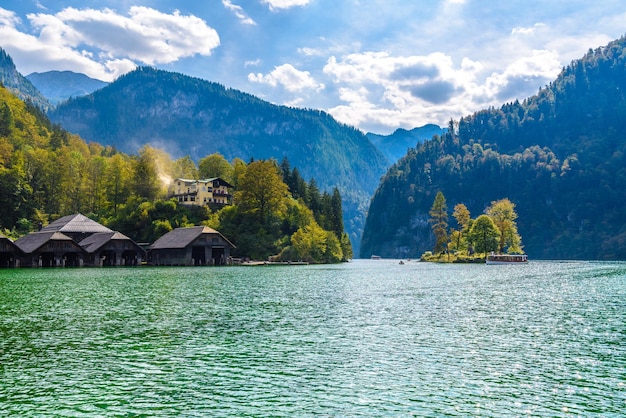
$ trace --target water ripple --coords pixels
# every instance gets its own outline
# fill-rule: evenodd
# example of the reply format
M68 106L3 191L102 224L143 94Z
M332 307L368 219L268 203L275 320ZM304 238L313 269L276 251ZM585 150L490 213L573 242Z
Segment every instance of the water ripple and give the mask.
M386 261L361 261L338 266L255 268L88 269L76 270L0 270L0 414L24 416L382 416L580 416L585 415L620 416L626 408L626 271L625 263L531 263L527 266L446 266L410 262L403 266Z

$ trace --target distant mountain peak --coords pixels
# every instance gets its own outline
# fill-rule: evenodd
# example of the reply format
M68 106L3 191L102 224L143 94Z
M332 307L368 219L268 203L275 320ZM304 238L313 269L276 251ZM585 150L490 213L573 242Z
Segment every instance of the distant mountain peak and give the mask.
M54 70L41 73L36 72L29 74L26 78L31 81L52 104L55 105L70 98L85 96L108 85L109 83L89 77L84 74L70 71L62 71Z
M426 125L408 130L403 128L399 128L389 135L383 135L371 133L367 133L367 136L374 145L378 147L391 164L406 154L408 148L415 148L420 143L431 138L435 135L441 135L447 131L436 124L426 124Z

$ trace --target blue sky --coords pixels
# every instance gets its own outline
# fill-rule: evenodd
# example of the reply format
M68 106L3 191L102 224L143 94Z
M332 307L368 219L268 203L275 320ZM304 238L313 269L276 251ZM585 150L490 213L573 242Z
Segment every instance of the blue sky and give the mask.
M447 122L481 109L530 96L557 76L562 67L593 49L626 34L626 3L622 0L505 0L157 0L80 0L4 0L0 5L0 46L10 54L21 74L67 69L109 82L139 65L149 65L215 82L256 95L272 103L326 110L341 121L366 131L387 134L400 127L408 129L431 122L445 126Z

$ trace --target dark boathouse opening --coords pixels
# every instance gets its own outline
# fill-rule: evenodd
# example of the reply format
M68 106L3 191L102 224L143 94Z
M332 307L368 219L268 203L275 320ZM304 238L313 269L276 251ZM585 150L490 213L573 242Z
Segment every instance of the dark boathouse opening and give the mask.
M225 253L225 249L223 248L215 248L215 246L212 250L212 254L213 260L215 265L224 265L226 264Z
M14 267L15 265L15 258L14 254L5 252L0 252L0 267Z
M192 249L192 258L194 261L194 265L205 265L206 263L206 256L205 247L203 246L193 246Z
M79 256L77 253L73 252L68 252L63 255L64 266L67 267L79 267L80 265L79 260Z

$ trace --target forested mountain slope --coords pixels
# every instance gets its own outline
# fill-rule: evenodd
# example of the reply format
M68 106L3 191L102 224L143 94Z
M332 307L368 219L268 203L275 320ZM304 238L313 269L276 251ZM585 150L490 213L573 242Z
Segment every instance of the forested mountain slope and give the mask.
M534 259L626 259L626 220L624 209L626 200L626 37L605 46L591 51L565 68L556 80L529 99L478 112L451 124L448 132L413 149L386 173L371 202L362 241L361 256L376 254L384 256L417 257L433 245L428 213L437 191L442 191L447 199L449 212L458 203L464 203L476 217L493 201L507 197L517 205L519 231L527 253Z
M31 102L42 109L46 109L50 106L49 102L35 86L26 78L18 72L12 59L1 47L0 49L0 83L13 93L23 100Z
M218 151L229 160L236 157L245 160L274 158L280 162L286 156L292 167L297 167L303 177L309 179L314 178L322 191L337 186L343 195L346 227L357 249L369 199L388 165L385 158L375 146L357 129L340 123L322 111L297 109L270 104L251 95L203 80L179 74L143 67L121 77L106 87L86 97L76 98L63 103L49 114L51 120L86 139L113 146L127 152L134 152L142 145L148 143L164 149L176 157L188 155L195 160Z
M38 211L52 213L71 213L74 204L78 204L79 198L76 191L78 167L83 161L79 151L88 148L85 142L50 124L43 111L31 103L22 101L6 88L0 86L0 228L10 229L19 226L19 222L40 221L35 214ZM23 232L28 232L28 225Z
M0 86L0 235L16 239L64 215L82 213L140 242L151 243L174 228L198 225L210 226L224 232L237 245L231 254L238 257L252 257L265 260L272 256L284 261L297 260L330 263L352 258L353 251L342 221L342 199L338 189L323 194L313 181L306 183L295 168L291 170L286 161L280 166L273 160L258 160L248 163L236 158L232 165L220 156L212 155L208 164L195 165L187 156L174 161L166 152L145 145L136 155L129 155L93 142L88 144L78 136L69 134L57 125L52 125L42 110L30 103L22 101L5 88ZM168 197L169 180L178 177L193 178L201 172L203 177L223 176L233 187L233 205L186 205Z

